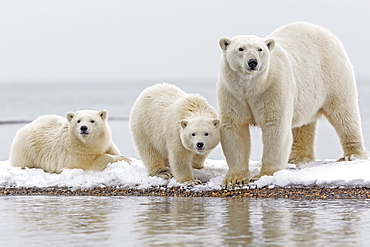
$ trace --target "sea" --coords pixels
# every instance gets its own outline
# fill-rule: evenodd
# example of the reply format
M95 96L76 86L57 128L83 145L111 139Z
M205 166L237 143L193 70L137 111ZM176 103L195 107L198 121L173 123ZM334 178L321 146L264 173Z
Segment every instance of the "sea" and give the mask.
M31 247L48 246L138 246L282 246L370 246L370 219L369 200L301 200L279 199L217 198L150 197L102 197L26 196L24 197L0 197L0 246L12 247L27 246Z
M0 198L0 246L181 246L340 246L370 246L370 238L368 234L370 228L370 200L365 199L347 200L312 200L225 198L130 197L123 197L7 196ZM110 82L0 82L0 161L8 160L12 141L17 131L27 123L42 115L56 115L65 116L67 112L87 109L98 110L107 109L113 139L123 155L130 157L139 158L132 143L128 121L131 108L139 93L147 87L160 82L142 81L116 81ZM334 130L326 119L321 119L318 126L315 151L317 159L337 159L342 154L339 142ZM209 103L217 109L216 92L216 82L212 80L175 80L164 82L175 84L188 93L199 93L208 99ZM370 142L370 84L368 79L358 79L357 86L364 138L366 147ZM261 132L258 128L252 128L252 151L251 160L256 161L260 160L262 151ZM208 158L222 161L224 157L219 145Z

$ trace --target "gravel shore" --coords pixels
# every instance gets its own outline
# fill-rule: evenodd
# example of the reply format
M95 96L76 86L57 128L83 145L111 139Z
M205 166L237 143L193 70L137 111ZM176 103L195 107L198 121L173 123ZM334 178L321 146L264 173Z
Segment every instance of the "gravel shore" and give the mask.
M32 188L22 188L0 187L0 196L35 196L39 195L58 196L160 196L183 197L226 197L269 198L280 198L303 199L351 199L370 198L370 188L321 188L317 187L305 188L281 188L279 187L269 188L240 189L230 190L196 191L179 187L168 188L166 187L160 187L145 189L127 189L108 187L84 189L76 189L64 187Z

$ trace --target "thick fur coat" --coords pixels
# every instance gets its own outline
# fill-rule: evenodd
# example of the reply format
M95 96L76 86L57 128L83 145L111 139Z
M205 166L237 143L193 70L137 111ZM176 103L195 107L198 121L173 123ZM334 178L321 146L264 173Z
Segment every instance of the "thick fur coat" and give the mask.
M317 120L320 116L324 115L334 127L340 140L343 150L343 157L339 160L351 160L357 158L367 158L367 153L363 145L355 79L351 63L341 43L336 36L324 28L307 23L300 22L286 25L264 38L248 35L237 36L231 39L223 38L219 41L222 52L217 89L219 111L222 125L221 130L221 143L229 168L223 184L245 184L250 180L249 169L249 162L251 144L249 128L252 124L262 128L263 148L262 166L260 174L251 179L255 180L264 175L270 175L279 170L284 169L287 162L298 165L314 160L314 140Z
M64 169L72 169L74 168L86 170L101 171L110 163L121 161L129 162L129 159L121 156L118 149L111 139L111 131L106 120L107 118L107 112L103 110L99 112L97 111L84 110L73 113L67 113L66 118L58 116L52 115L43 116L28 124L18 131L12 144L10 156L10 162L13 166L33 168L40 168L47 172L56 173L60 173Z
M136 148L142 160L151 176L158 176L166 179L171 178L173 173L175 180L181 183L195 184L200 182L193 178L193 168L201 169L203 166L204 161L209 154L218 144L220 140L219 122L217 114L214 108L210 106L202 96L195 94L187 94L177 87L169 84L157 84L144 90L137 99L132 108L130 118L130 128Z

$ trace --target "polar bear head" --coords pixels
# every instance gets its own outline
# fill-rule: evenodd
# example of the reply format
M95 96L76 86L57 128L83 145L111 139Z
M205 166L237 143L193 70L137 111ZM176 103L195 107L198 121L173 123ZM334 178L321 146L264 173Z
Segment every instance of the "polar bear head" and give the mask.
M94 141L100 141L100 139L109 135L111 133L106 120L108 115L107 111L103 110L99 111L85 110L81 110L83 111L78 111L73 113L71 112L67 113L66 116L69 123L69 129L71 134L75 137L83 142Z
M199 154L202 154L215 148L218 144L220 140L220 121L217 119L199 117L197 118L185 119L181 121L181 131L180 136L182 144L187 150L195 152Z
M235 37L231 39L227 38L222 38L219 40L219 44L223 52L223 56L225 60L229 65L232 70L243 76L243 75L250 78L267 69L270 62L270 56L271 52L275 46L275 41L272 39L265 39L250 35L240 35Z

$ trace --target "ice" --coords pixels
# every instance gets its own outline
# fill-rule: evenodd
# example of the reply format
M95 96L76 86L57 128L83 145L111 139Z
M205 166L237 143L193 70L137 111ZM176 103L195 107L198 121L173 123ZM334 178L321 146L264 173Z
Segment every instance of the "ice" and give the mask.
M64 187L88 189L88 188L109 186L129 189L134 188L143 189L157 186L166 187L184 186L173 179L165 180L161 178L149 176L142 161L132 158L132 164L128 164L124 162L118 162L110 165L102 172L85 171L78 169L65 169L61 174L54 174L46 173L40 169L19 168L11 166L9 161L0 161L0 186L11 187ZM336 162L333 160L322 160L305 164L298 168L291 164L287 164L286 169L274 173L273 176L264 176L259 180L246 187L251 188L259 188L264 187L273 188L277 186L281 187L300 186L343 187L365 187L370 186L370 160L361 160L342 162ZM194 171L195 178L201 180L202 184L193 186L191 189L201 191L222 189L222 182L227 172L228 168L227 164L225 160L215 160L207 159L203 169ZM251 177L259 172L261 166L260 162L252 161L250 165Z

